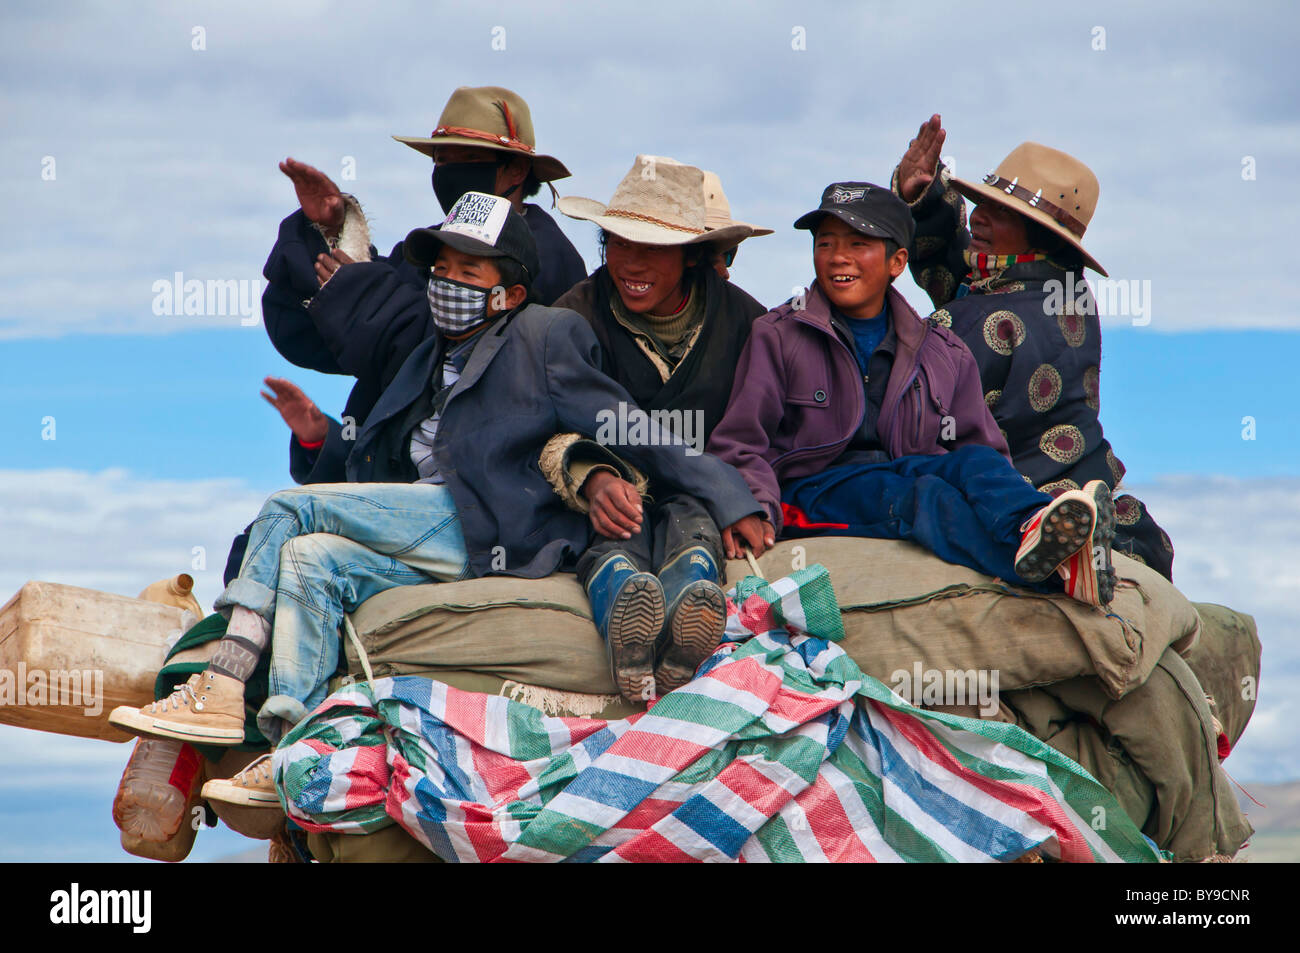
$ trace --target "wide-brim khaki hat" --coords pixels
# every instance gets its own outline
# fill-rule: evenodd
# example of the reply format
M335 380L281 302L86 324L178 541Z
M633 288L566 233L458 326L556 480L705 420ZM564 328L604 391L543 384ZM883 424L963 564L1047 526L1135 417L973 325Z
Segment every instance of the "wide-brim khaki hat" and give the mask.
M608 204L576 196L560 197L556 207L568 217L594 222L606 231L636 243L668 246L711 242L723 247L747 238L754 232L750 226L733 223L716 229L708 228L704 191L704 175L702 170L667 157L643 154L637 156L632 168L619 184Z
M1081 161L1061 151L1033 142L1025 142L1018 146L980 184L953 177L952 185L965 197L976 203L987 200L995 202L1043 226L1066 241L1080 253L1085 264L1106 277L1107 271L1083 248L1082 239L1095 211L1099 195L1099 183L1092 171Z
M517 94L502 87L460 87L453 92L440 116L436 127L429 137L392 136L395 140L431 157L438 145L463 145L516 154L532 159L534 173L538 180L547 182L569 177L571 172L555 157L536 154L534 129L528 104Z
M773 234L773 230L732 219L730 207L719 176L710 170L702 170L704 177L704 189L706 213L706 227L713 230L733 225L741 225L749 228L751 237Z

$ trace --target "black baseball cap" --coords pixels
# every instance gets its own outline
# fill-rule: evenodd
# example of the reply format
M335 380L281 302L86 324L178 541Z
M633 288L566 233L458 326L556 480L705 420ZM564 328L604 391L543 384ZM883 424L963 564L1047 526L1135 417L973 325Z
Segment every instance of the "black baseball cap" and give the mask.
M525 269L530 287L537 279L540 270L539 255L531 231L521 215L513 209L509 200L499 196L470 191L458 199L443 222L438 226L416 229L409 233L404 242L404 256L415 265L432 266L443 243L468 255L511 258Z
M831 184L824 190L819 208L800 217L794 224L794 228L814 231L824 215L834 215L856 231L869 236L892 240L904 249L910 246L914 232L914 222L908 206L889 189L875 184L862 182L842 182Z

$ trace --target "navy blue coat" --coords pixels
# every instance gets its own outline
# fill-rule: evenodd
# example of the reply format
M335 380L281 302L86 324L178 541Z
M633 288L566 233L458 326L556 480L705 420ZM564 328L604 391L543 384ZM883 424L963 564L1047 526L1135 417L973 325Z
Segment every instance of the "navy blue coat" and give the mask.
M592 537L588 517L568 508L542 473L537 460L544 445L555 433L597 434L602 410L636 406L629 393L601 371L601 349L588 322L573 311L528 305L504 317L482 333L463 372L445 402L433 449L434 459L456 503L474 575L500 574L534 578L573 567ZM437 333L420 344L401 365L373 409L345 462L348 482L402 482L410 476L405 456L411 406L427 394L427 385L442 358L443 340ZM713 456L688 454L685 446L610 445L611 449L659 484L699 498L722 528L759 509L738 471Z
M426 294L428 270L406 262L401 241L383 258L372 246L368 270L359 273L354 265L341 269L321 288L314 270L315 257L329 250L324 238L300 209L282 220L277 240L263 269L267 284L262 303L265 326L274 346L291 363L324 373L345 374L358 378L341 415L359 428L388 382L372 373L376 366L388 366L387 353L369 361L362 356L369 346L407 354L434 331ZM528 203L524 215L538 247L542 271L532 289L536 299L548 305L587 275L581 257L544 209ZM343 481L342 463L349 448L340 441L345 425L331 418L326 445L318 451L306 451L290 437L290 473L298 483ZM341 354L338 328L345 326L363 338L348 342L347 354ZM361 321L349 320L359 308Z

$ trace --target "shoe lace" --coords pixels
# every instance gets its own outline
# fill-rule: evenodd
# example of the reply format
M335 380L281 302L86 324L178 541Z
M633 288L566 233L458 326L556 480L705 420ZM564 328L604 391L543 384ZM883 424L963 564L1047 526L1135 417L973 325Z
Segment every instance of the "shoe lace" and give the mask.
M171 710L174 701L176 709L194 708L198 701L198 697L191 682L187 682L180 685L173 686L173 693L166 698L154 703L158 710L165 712Z
M235 775L234 780L243 783L259 784L264 783L269 783L273 781L272 762L272 757L270 753L260 756Z

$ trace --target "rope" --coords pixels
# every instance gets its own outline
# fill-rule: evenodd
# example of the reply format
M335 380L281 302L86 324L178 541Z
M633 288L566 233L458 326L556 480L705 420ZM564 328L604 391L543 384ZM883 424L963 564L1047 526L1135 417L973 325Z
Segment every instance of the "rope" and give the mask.
M752 573L762 579L767 580L762 572L749 546L745 545L743 549L746 558L751 568Z
M681 231L691 234L703 234L708 230L673 223L648 215L627 210L607 208L604 214L608 216L627 218L655 225L669 229Z
M349 616L344 614L343 621L346 634L356 650L367 681L374 681L373 672L367 655Z

